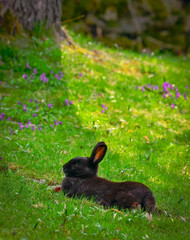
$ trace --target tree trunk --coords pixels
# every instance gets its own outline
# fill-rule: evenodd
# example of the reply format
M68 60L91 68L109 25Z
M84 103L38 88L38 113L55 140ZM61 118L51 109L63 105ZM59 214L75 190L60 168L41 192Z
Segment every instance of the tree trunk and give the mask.
M62 0L0 0L0 4L2 5L1 16L3 17L6 11L9 9L18 20L20 24L21 22L22 27L27 30L32 31L36 25L37 24L42 25L44 24L46 28L47 29L51 28L55 28L58 33L64 38L68 40L68 36L66 32L61 27L62 4Z

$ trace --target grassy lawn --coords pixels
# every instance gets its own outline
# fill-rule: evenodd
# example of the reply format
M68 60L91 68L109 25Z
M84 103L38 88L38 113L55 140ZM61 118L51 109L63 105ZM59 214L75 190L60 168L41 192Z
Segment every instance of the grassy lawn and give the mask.
M1 58L0 63L0 102L1 106L0 119L1 136L0 143L0 239L163 239L189 239L190 231L190 188L189 184L190 172L190 152L189 148L190 138L190 60L186 58L167 55L149 54L142 54L123 50L116 48L107 48L79 35L71 34L76 44L73 48L65 44L58 44L47 37L40 39L33 37L22 36L10 39L5 38L0 41ZM139 181L150 187L157 199L157 206L161 213L154 215L151 223L140 210L128 211L106 210L92 201L84 199L69 199L61 192L57 193L51 190L51 185L60 185L63 178L62 165L75 156L89 156L96 143L104 140L108 147L107 153L99 168L99 176L115 181Z

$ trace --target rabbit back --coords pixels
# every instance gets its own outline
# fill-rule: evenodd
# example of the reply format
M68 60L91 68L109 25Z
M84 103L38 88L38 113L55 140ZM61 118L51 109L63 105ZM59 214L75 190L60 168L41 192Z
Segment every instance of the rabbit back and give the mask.
M111 207L116 206L120 209L133 208L137 208L139 205L143 209L154 213L156 203L155 198L153 194L149 188L143 184L136 182L123 182L119 183L113 182L102 178L96 177L85 179L81 179L66 177L62 183L62 188L63 192L67 194L70 197L76 196L78 197L85 196L88 198L92 198L99 203L105 207Z

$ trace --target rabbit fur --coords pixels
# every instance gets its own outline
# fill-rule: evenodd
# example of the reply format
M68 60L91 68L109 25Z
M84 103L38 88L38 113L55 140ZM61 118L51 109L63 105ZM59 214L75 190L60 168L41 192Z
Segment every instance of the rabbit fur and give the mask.
M106 154L107 148L106 144L103 142L99 142L94 148L90 157L76 157L70 160L70 161L63 165L63 171L66 177L62 180L62 191L70 197L78 196L77 197L85 196L88 198L94 198L95 201L99 203L105 207L111 207L116 206L120 209L132 208L132 209L136 208L140 206L142 209L152 213L155 211L156 205L156 201L154 196L150 189L142 183L130 181L122 182L113 182L97 176L98 169L98 165L102 160Z

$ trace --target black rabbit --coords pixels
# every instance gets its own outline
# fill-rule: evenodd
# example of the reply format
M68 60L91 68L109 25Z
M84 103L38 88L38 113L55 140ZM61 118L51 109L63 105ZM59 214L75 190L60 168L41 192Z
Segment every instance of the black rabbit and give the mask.
M152 213L155 211L156 205L155 197L149 188L141 183L128 181L126 182L113 182L97 176L98 169L98 165L105 155L107 148L106 144L103 142L99 142L94 148L90 157L77 157L72 159L62 167L66 177L62 180L62 190L70 197L76 196L78 197L85 196L89 198L93 198L99 203L106 207L111 207L116 206L120 209L133 208L140 206L142 209Z

